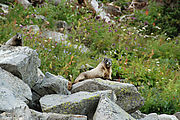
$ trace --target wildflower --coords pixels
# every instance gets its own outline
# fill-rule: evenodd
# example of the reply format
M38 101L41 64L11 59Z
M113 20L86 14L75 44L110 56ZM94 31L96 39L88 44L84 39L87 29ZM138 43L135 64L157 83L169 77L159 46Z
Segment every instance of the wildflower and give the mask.
M145 13L146 15L147 17L148 15L148 11L147 9Z
M45 40L43 41L47 42L49 41Z
M144 25L148 25L148 24L147 20L145 23L144 21Z
M52 37L49 37L49 39L52 39Z
M172 38L167 37L169 38L166 39L167 41L171 39Z
M110 29L109 32L112 32Z
M52 48L55 48L55 46L52 46Z
M97 29L95 32L97 33Z
M114 31L117 32L117 30Z
M123 29L123 31L126 31L126 29Z
M160 30L161 28L157 26L154 28L156 28Z
M150 36L146 35L145 34L144 38L148 38Z

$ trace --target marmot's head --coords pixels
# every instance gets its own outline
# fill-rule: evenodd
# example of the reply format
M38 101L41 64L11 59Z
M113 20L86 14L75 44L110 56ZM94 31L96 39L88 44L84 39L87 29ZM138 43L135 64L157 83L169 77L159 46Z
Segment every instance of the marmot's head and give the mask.
M21 40L22 40L22 34L18 33L16 33L16 39Z
M111 67L112 65L112 60L108 58L104 58L103 62L104 62L107 68Z

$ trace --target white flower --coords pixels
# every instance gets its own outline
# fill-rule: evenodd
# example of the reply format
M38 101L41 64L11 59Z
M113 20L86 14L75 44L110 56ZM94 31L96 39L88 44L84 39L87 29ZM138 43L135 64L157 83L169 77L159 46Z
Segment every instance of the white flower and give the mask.
M150 36L146 35L145 34L144 38L148 38Z
M126 29L123 29L123 31L126 31Z
M148 72L152 71L150 70L152 69L148 69Z
M172 38L167 37L169 38L166 39L167 41L171 39Z
M52 39L52 37L49 37L49 39Z
M160 30L161 28L157 26L154 27Z
M47 42L49 41L45 40L43 41Z

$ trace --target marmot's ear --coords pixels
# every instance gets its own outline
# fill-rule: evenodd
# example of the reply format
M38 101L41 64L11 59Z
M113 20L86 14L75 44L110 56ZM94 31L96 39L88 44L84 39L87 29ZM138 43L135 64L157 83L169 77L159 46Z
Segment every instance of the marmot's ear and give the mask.
M108 60L106 59L108 58L104 58L104 61Z

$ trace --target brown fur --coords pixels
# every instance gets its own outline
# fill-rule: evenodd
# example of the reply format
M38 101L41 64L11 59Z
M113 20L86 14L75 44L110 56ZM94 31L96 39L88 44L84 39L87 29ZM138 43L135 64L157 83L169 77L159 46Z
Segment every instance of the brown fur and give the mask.
M5 43L5 45L16 46L22 46L23 45L22 36L22 35L18 33L10 39Z
M76 78L74 83L76 83L83 80L87 79L98 78L109 79L113 79L111 78L112 70L112 65L111 67L112 63L111 64L111 65L107 67L107 65L104 59L101 63L99 63L97 67L89 71L83 72ZM108 59L106 58L105 58L106 60ZM111 62L111 61L109 58L110 62Z

